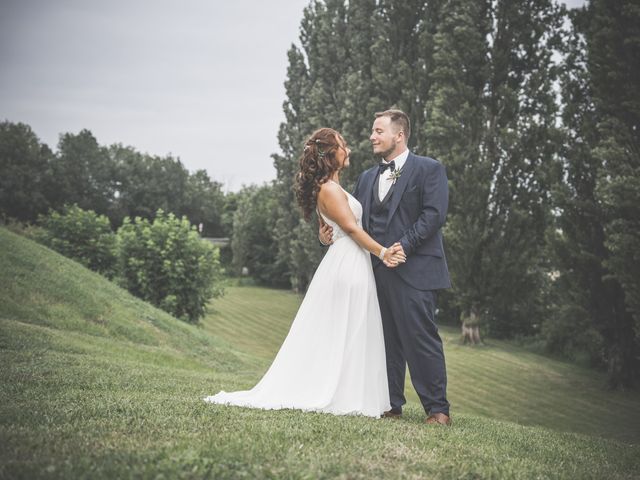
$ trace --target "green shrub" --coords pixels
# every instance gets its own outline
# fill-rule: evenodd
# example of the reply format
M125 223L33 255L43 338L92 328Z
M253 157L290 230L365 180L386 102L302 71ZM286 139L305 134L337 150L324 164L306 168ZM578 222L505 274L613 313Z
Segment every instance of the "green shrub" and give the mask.
M119 272L119 280L125 288L135 295L186 321L195 322L204 315L206 302L211 298L219 296L224 292L220 286L223 272L219 260L219 250L208 242L200 238L195 228L191 226L186 217L179 219L172 214L166 214L161 209L153 222L137 217L132 221L127 217L118 232Z
M9 217L0 218L0 225L12 232L32 240L38 241L44 234L44 227L33 223L21 221L17 219Z
M544 321L542 325L542 335L546 342L547 350L584 365L600 367L605 366L604 345L604 339L591 323L589 313L580 307L567 305L562 307L553 315Z
M100 273L109 278L114 277L117 258L116 251L116 236L111 229L110 223L107 217L103 215L98 215L92 210L86 211L75 205L64 207L62 213L52 211L46 216L39 216L39 223L43 228L34 232L34 236L39 242L68 257L76 260L92 270Z

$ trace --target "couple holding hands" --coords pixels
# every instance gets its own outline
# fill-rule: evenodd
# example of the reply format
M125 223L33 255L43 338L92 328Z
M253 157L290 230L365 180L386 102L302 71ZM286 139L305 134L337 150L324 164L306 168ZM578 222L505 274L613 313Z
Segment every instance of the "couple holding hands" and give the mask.
M442 343L435 320L437 290L451 287L443 246L441 228L445 221L448 203L448 185L444 166L434 159L413 154L406 148L411 131L409 117L399 109L376 113L370 138L374 152L383 161L359 175L352 195L340 186L340 172L349 165L350 150L344 138L335 130L322 128L314 132L304 146L296 179L296 197L307 221L315 209L320 219L320 241L329 248L316 271L288 334L272 364L258 384L249 391L224 392L205 398L206 402L266 409L288 408L337 414L359 414L374 417L400 418L405 402L404 387L407 364L412 383L425 410L428 424L450 425L449 404L446 398L446 370Z

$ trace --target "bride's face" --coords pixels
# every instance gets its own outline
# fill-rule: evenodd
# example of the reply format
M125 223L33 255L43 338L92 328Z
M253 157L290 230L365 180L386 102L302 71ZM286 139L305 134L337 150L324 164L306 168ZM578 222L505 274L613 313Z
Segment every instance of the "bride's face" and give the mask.
M343 169L349 166L349 158L351 150L348 147L344 139L340 136L337 137L338 148L336 151L335 157L340 169Z

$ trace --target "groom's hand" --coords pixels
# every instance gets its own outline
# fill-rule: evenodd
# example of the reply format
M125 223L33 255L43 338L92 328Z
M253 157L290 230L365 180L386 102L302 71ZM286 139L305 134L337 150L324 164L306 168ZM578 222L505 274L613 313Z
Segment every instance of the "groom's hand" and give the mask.
M398 241L397 243L393 244L389 249L391 256L389 260L385 260L384 263L388 268L394 268L406 261L406 255L401 245Z
M329 225L323 222L319 230L319 239L322 244L326 246L333 244L332 236L333 232L333 228Z

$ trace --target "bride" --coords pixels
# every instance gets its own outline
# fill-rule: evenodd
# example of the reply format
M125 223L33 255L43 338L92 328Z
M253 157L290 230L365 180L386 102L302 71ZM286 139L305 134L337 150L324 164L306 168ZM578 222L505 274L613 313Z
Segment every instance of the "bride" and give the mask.
M334 129L322 128L312 134L304 146L296 179L296 196L305 218L309 220L315 208L321 220L333 227L333 242L317 269L286 338L268 371L252 390L227 393L223 392L204 398L206 402L267 409L282 409L287 408L338 414L359 414L377 418L390 409L383 334L370 253L379 256L389 268L407 260L397 244L387 248L377 243L361 228L362 205L340 186L340 172L349 165L350 150L342 136Z

